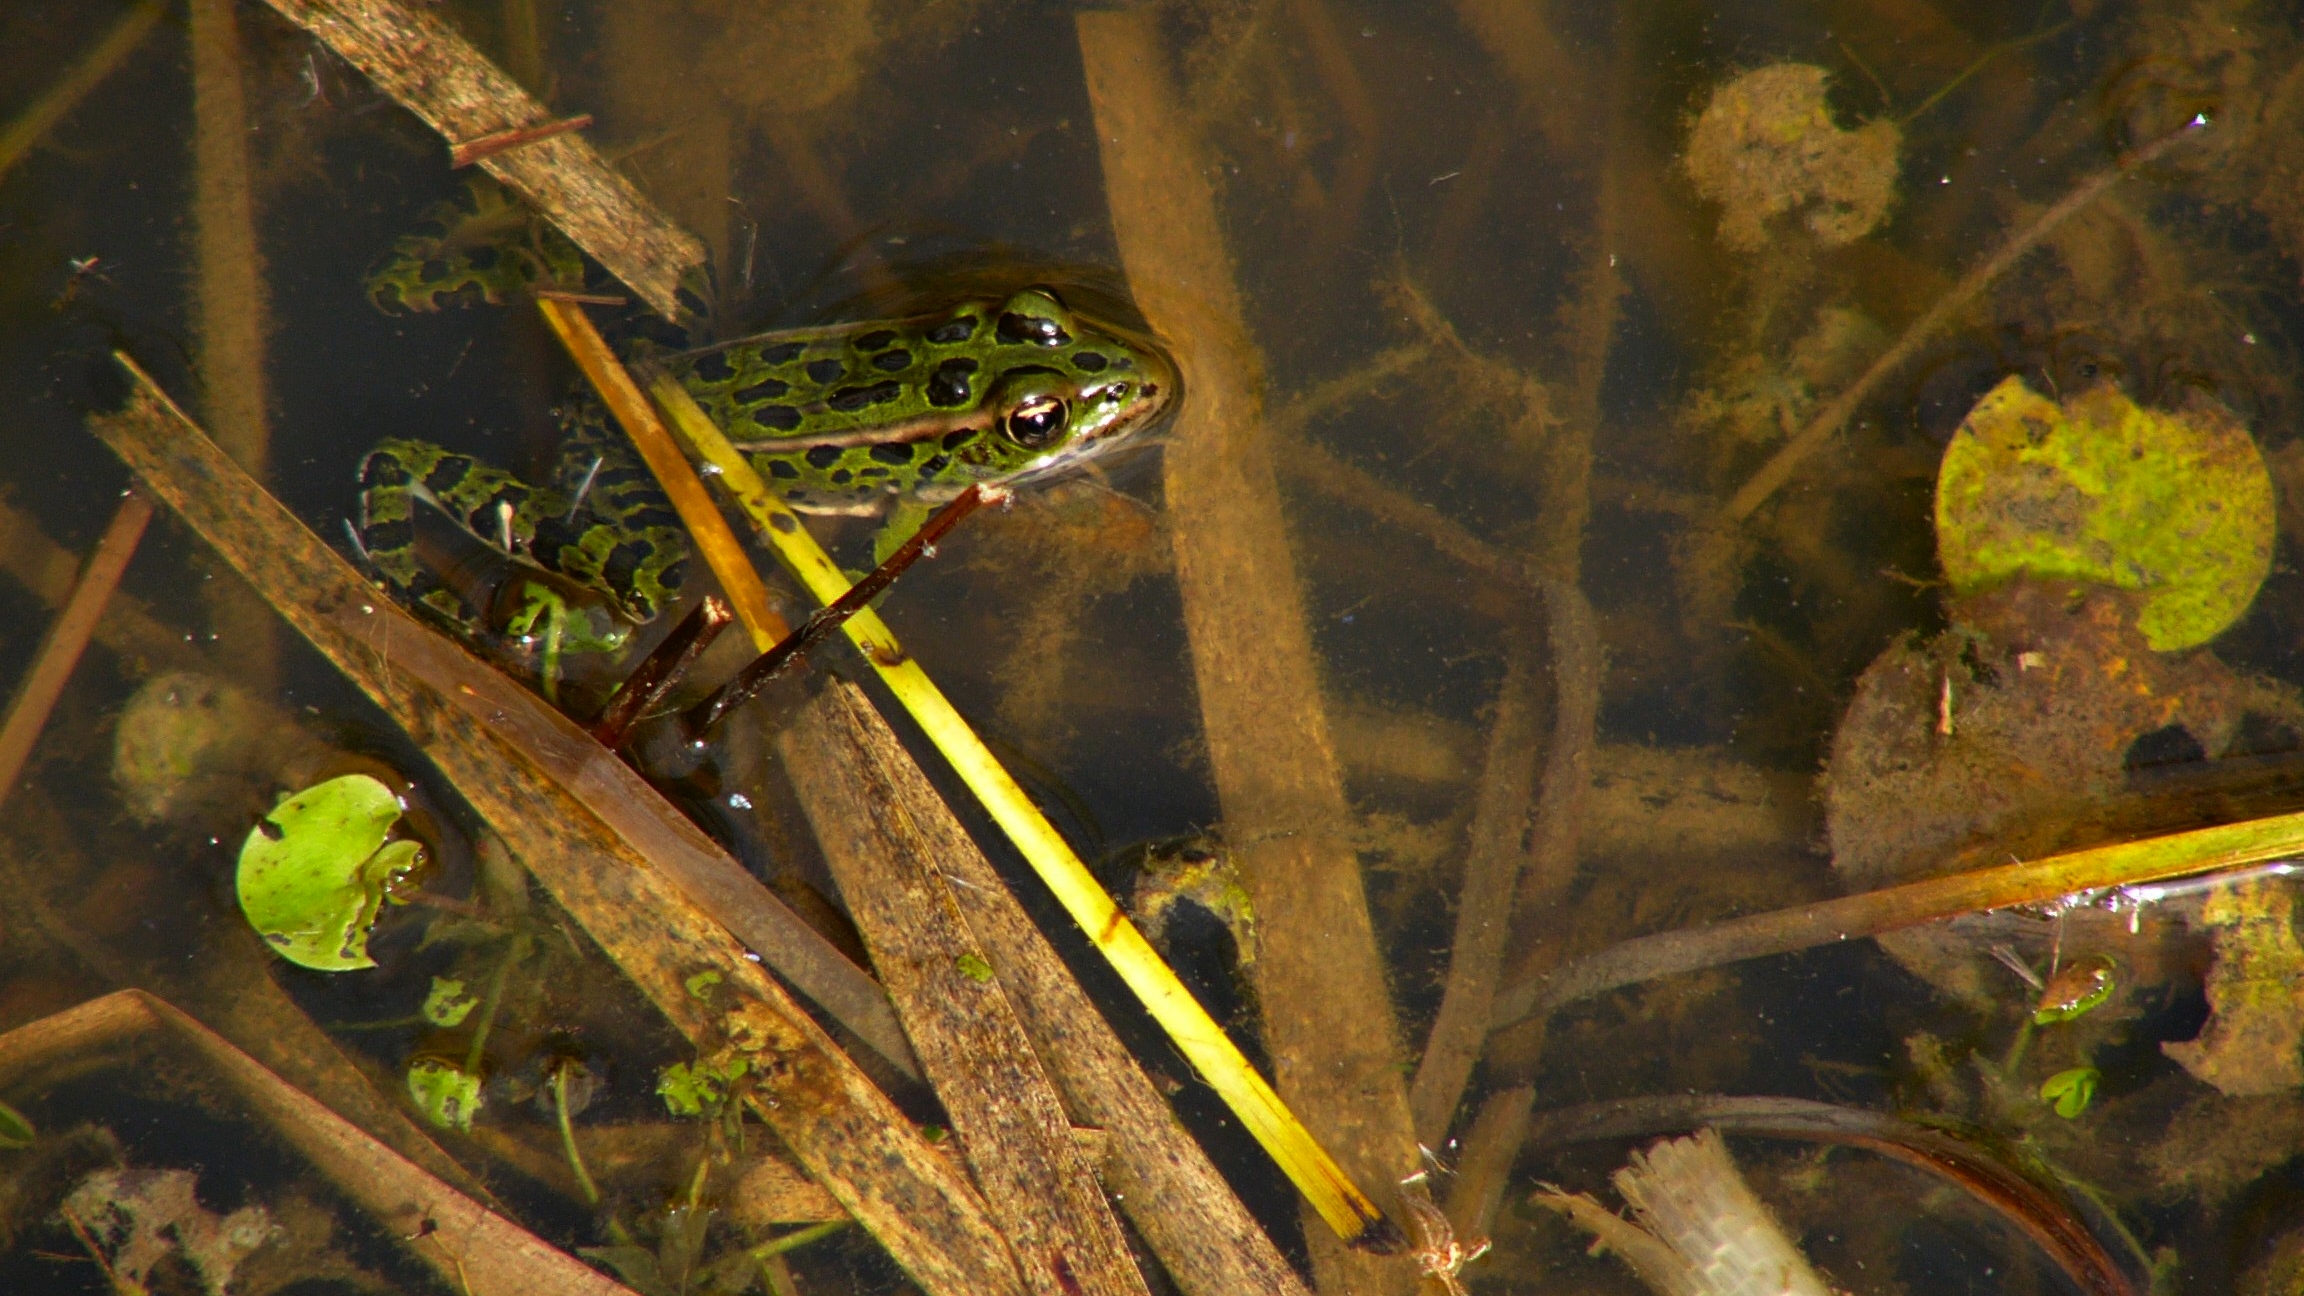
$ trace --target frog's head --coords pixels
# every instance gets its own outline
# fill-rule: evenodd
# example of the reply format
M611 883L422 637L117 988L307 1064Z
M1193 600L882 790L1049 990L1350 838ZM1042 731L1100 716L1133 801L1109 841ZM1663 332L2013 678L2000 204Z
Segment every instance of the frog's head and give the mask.
M1174 406L1181 392L1175 366L1156 345L1123 329L1072 310L1050 288L1034 287L1018 292L997 306L978 415L981 420L980 464L996 480L1025 481L1058 473L1141 438Z

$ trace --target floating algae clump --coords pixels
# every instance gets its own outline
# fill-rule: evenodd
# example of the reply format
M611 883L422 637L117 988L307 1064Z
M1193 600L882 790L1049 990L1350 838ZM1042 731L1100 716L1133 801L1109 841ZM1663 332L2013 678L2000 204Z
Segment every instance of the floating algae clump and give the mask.
M1810 230L1827 245L1847 244L1873 230L1885 216L1894 195L1901 132L1893 122L1880 119L1846 131L1834 122L1825 98L1827 71L1809 64L1776 64L1743 74L1718 87L1692 129L1683 165L1699 193L1722 206L1719 237L1733 249L1755 250L1765 245L1767 219L1798 211Z
M2113 385L2102 384L2060 406L2010 376L1977 403L1956 434L1940 466L1935 521L1941 564L1956 594L1969 594L2019 575L2110 586L2144 593L2135 623L2151 649L2169 652L2204 644L2232 624L2246 609L2269 571L2274 525L2274 490L2256 444L2228 410L2198 396L2179 414L2141 409Z

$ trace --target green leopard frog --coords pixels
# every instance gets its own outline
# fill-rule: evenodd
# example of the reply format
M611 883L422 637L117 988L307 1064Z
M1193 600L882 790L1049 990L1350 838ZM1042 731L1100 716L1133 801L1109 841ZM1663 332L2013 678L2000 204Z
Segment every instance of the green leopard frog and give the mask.
M680 380L792 509L808 513L890 517L885 534L908 535L931 509L972 483L1017 485L1067 472L1142 437L1178 399L1176 370L1151 342L1070 307L1049 287L1029 287L1004 297L969 297L912 317L780 331L650 358ZM418 440L383 441L363 460L357 542L387 584L459 632L526 663L551 690L564 654L615 652L676 599L688 556L685 531L596 400L584 395L562 410L567 440L547 483L536 486L473 458ZM453 299L404 262L442 250L430 243L401 250L369 283L391 282L396 303L419 310ZM445 273L462 281L472 272L467 257L445 261ZM523 262L499 259L488 267L516 277Z

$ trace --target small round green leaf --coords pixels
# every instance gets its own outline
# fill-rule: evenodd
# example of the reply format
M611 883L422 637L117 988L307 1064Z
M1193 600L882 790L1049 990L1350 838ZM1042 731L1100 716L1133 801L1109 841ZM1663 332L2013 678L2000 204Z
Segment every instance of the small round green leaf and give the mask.
M480 1002L477 997L466 993L465 983L458 979L434 977L421 1013L428 1022L443 1028L452 1028L460 1025Z
M450 1061L435 1057L418 1057L410 1063L407 1073L408 1090L415 1104L434 1125L443 1129L469 1130L473 1119L483 1103L481 1077L463 1070Z
M2229 410L2200 397L2179 413L2142 409L2108 383L2058 405L2011 376L1974 405L1943 457L1934 506L1940 562L1955 593L1970 594L2023 574L2144 592L2136 625L2151 648L2166 653L2206 643L2240 618L2269 572L2275 526L2273 485L2254 441Z
M240 850L236 881L241 908L251 924L280 955L303 966L330 971L374 967L366 942L391 882L421 862L418 842L385 840L402 811L394 792L373 777L355 774L326 781L280 803L249 834Z
M2060 1072L2046 1079L2039 1092L2040 1097L2051 1104L2058 1115L2066 1119L2075 1119L2089 1107L2102 1074L2095 1067L2077 1067Z

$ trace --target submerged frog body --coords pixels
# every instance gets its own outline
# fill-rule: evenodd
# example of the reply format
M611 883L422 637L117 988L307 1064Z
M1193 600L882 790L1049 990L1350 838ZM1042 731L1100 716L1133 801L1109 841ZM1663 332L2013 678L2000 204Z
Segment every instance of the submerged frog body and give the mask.
M949 499L971 483L1018 484L1073 468L1139 438L1177 399L1173 366L1152 344L1067 308L1054 291L1036 286L1003 298L973 298L907 319L778 332L659 357L655 362L679 378L785 501L797 511L848 515L911 514ZM596 401L585 397L564 411L570 434L550 486L533 487L508 473L425 442L382 442L363 462L359 541L386 582L467 632L503 640L551 629L569 652L622 646L605 612L633 625L651 620L675 599L686 559L686 537L664 499ZM510 565L497 572L472 551L472 542L494 550ZM531 570L566 579L558 587L528 577ZM471 543L426 522L436 514Z

